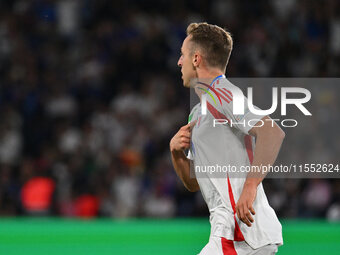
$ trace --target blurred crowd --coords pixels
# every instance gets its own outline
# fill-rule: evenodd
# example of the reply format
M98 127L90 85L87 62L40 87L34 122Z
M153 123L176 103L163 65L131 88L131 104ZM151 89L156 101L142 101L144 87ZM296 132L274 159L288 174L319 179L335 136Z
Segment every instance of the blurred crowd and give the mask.
M189 91L183 88L177 61L187 25L191 22L205 21L227 28L234 38L234 48L227 70L227 77L340 77L340 5L338 1L276 0L246 1L218 0L214 1L192 0L188 1L152 0L139 1L135 0L96 1L86 0L1 0L0 8L0 215L55 215L69 217L85 216L124 217L153 217L204 216L209 214L200 193L187 193L172 168L169 152L169 141L181 126L186 124L189 111ZM308 129L296 129L287 133L286 140L278 161L290 163L297 159L339 164L340 136L336 124L340 123L338 94L340 87L334 87L316 95L318 104L312 117L314 125ZM340 219L340 183L338 179L271 179L264 182L268 199L280 217L324 217Z

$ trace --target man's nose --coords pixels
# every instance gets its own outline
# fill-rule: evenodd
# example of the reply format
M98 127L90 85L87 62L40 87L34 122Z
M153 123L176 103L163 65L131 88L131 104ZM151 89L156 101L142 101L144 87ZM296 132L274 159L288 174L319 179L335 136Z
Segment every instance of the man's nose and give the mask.
M182 56L181 56L178 61L177 65L180 67L182 67Z

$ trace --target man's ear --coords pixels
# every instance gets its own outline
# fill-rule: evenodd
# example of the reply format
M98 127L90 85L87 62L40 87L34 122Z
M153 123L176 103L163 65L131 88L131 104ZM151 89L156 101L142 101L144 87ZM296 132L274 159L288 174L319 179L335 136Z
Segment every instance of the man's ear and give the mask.
M195 52L193 56L193 61L192 59L193 63L192 61L194 67L198 67L200 64L202 60L202 59L201 55L197 52Z

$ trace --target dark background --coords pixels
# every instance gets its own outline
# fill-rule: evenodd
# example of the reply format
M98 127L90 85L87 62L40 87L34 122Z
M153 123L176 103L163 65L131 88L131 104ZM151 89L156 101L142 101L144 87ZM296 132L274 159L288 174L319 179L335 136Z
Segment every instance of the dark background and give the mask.
M183 88L177 61L187 24L204 21L226 28L234 37L234 48L227 70L227 77L340 77L340 6L338 1L300 1L296 0L254 1L151 1L91 1L87 0L59 1L19 1L1 0L0 6L0 215L56 215L64 217L82 216L129 217L168 217L209 215L200 193L187 193L171 167L168 146L170 139L181 126L186 124L189 111L189 92ZM339 179L265 179L266 192L270 202L280 217L325 217L338 220L340 216ZM339 162L340 148L340 136L337 130L329 134L330 120L339 123L339 86L315 94L319 105L313 108L313 125L307 130L300 129L287 136L278 161L290 163L296 159L303 159L307 163L317 162L334 163Z

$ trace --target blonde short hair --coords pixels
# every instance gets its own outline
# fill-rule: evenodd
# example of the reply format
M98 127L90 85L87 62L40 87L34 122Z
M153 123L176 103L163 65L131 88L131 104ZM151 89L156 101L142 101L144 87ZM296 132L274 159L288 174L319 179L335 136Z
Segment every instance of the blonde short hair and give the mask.
M198 47L201 51L203 57L209 66L213 67L217 67L221 69L221 70L225 70L229 60L233 45L233 41L230 33L218 26L209 24L205 22L201 23L192 23L188 26L186 31L187 35L191 35L191 41L194 45L192 51Z

